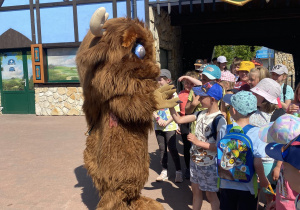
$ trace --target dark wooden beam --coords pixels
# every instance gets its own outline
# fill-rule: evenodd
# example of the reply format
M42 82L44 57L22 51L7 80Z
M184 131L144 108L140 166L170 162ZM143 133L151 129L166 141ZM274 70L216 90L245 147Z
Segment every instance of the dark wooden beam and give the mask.
M75 42L78 42L79 40L78 25L78 21L77 8L76 1L72 1L73 3L73 14L74 30L74 34Z
M38 41L38 44L41 44L42 42L41 26L40 15L39 0L36 0L36 17L37 15L36 19L37 25Z
M48 49L55 48L65 48L72 47L76 48L74 47L79 47L81 43L81 42L72 42L68 43L57 43L43 44L43 48L47 48L45 49L50 48Z
M126 0L126 4L127 16L129 18L131 18L131 5L130 0Z
M117 16L117 0L113 0L113 18L116 18Z
M31 31L32 43L35 44L36 44L36 40L35 27L34 11L33 6L33 0L30 0L30 10L31 26Z
M145 24L149 27L150 26L149 13L149 0L144 0L145 6Z

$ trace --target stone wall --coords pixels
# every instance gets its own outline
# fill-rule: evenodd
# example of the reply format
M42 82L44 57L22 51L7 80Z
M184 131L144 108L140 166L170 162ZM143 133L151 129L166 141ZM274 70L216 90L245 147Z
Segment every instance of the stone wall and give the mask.
M82 107L83 103L82 87L35 87L35 107L36 115L83 115Z
M295 69L294 65L293 56L292 54L284 53L285 52L276 51L275 54L275 65L279 64L283 64L283 65L287 66L287 67L289 71L289 75L287 79L287 84L293 87L295 87L294 82L295 84Z
M149 11L150 25L149 27L153 35L155 43L156 61L160 64L160 47L168 51L168 68L172 74L172 79L177 79L181 72L182 66L182 51L181 40L181 27L176 26L171 26L171 19L167 12L160 10L160 14L157 13L157 9L150 6Z

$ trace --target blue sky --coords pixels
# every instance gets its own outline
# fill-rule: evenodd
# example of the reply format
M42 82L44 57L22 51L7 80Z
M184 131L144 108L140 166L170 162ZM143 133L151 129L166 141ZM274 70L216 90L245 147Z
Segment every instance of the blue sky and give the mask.
M23 61L21 60L17 60L15 56L13 54L9 53L7 57L1 57L3 58L2 63L3 70L1 74L2 74L2 79L11 79L12 77L17 78L23 78ZM16 65L8 65L8 61L9 59L13 59L14 60ZM15 71L9 71L10 66L15 68Z

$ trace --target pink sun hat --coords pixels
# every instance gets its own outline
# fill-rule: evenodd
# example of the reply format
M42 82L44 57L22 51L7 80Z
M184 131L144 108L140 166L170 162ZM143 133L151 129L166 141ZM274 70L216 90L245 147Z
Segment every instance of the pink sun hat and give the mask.
M259 135L260 141L261 140L268 143L275 142L282 144L286 144L287 143L299 135L300 135L300 121L298 117L288 114L284 114L276 119L276 121L270 123L264 126L260 127L258 137Z
M235 77L231 72L227 70L228 71L225 71L221 72L221 79L220 77L221 81L223 81L235 82Z

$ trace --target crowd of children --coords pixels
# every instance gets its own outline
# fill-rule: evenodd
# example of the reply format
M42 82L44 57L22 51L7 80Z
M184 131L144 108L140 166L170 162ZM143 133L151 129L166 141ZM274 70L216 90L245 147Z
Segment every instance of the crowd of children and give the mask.
M282 64L274 66L270 72L262 64L259 60L243 61L236 57L228 71L226 56L219 56L213 64L204 63L200 58L195 61L195 70L188 72L177 80L182 82L184 89L179 93L180 105L169 109L159 110L153 113L155 130L161 156L162 171L156 180L161 181L168 179L168 157L167 150L169 150L176 168L175 182L182 182L184 177L190 180L193 197L193 209L201 209L204 191L212 209L231 210L239 209L254 210L258 208L258 194L264 193L266 200L266 209L293 209L300 210L299 194L300 188L300 119L300 83L296 88L294 93L292 88L284 83L288 73L287 67ZM181 135L184 146L185 174L181 172L180 160L176 146L176 131ZM170 70L162 69L158 82L160 86L170 84L172 80ZM298 181L294 180L298 176Z

